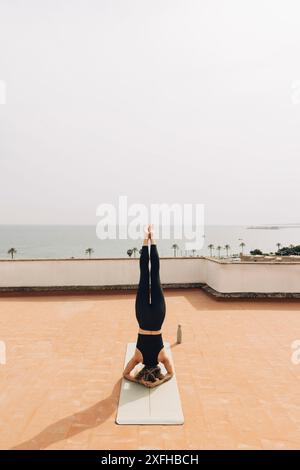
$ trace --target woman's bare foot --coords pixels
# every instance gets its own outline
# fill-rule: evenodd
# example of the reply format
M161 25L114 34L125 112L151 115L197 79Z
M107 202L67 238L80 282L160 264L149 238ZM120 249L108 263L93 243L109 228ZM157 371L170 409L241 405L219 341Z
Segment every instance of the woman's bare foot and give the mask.
M154 231L153 226L154 225L150 224L148 225L149 239L151 243L152 244L156 244L156 242L154 238Z
M149 229L150 225L149 224L144 227L144 238L143 245L148 246L150 238Z

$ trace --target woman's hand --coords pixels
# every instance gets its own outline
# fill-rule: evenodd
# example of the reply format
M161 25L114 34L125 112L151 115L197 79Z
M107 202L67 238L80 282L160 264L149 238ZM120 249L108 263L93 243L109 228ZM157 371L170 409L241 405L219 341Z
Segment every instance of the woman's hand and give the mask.
M143 385L149 388L153 388L154 386L158 385L159 379L155 379L157 380L155 382L147 381L143 379L142 380L141 378L140 383Z
M169 380L173 377L173 374L166 373L162 378L157 378L154 382L146 381L143 379L140 380L140 383L149 388L153 388Z

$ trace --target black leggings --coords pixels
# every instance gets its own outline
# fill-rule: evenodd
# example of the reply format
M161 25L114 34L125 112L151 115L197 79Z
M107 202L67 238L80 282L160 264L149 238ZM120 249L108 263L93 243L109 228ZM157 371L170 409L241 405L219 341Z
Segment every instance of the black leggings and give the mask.
M156 245L151 244L150 249L151 271L151 301L150 303L149 268L149 251L148 246L143 245L140 260L140 279L135 303L136 317L141 329L152 331L159 331L164 321L166 309L165 301L160 279L159 271L160 267L159 257ZM148 367L152 367L158 365L158 357L159 353L164 346L162 336L162 334L138 334L138 338L136 346L143 356L143 363Z
M149 277L149 247L143 244L140 259L140 279L137 292L135 305L136 317L140 327L142 330L156 331L160 330L164 320L166 311L165 301L163 291L160 280L160 262L156 244L151 244L150 248L151 273ZM151 304L150 301L150 293L149 278L151 275Z

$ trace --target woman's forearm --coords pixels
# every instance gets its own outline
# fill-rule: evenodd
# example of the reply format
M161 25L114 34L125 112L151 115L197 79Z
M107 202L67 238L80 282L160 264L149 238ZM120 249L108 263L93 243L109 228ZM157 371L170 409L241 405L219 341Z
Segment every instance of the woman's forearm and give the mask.
M161 383L165 382L169 380L173 377L173 374L167 373L166 373L164 377L161 379Z
M135 382L139 382L135 377L130 374L126 374L125 376L124 374L124 378L130 381Z

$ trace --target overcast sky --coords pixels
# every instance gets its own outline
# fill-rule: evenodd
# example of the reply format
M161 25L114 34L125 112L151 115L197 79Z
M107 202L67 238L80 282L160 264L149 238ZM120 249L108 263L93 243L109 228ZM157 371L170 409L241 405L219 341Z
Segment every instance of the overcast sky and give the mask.
M96 207L103 202L117 202L118 195L128 195L128 203L204 203L206 223L232 224L300 222L299 208L300 198L300 7L299 0L226 0L0 0L0 80L6 84L6 103L0 105L0 223L96 223Z

